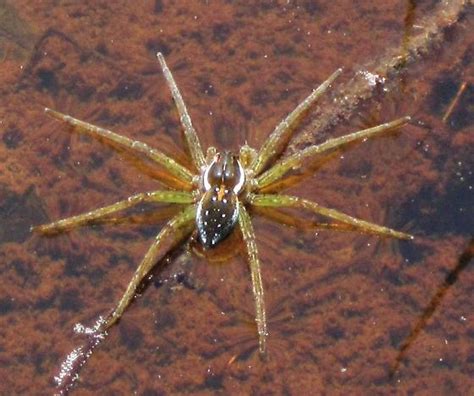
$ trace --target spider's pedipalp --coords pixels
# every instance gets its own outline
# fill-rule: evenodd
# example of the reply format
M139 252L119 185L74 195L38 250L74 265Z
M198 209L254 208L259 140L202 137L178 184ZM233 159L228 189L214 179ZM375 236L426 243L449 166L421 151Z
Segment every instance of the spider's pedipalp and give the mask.
M246 143L244 145L240 147L239 154L239 159L242 165L247 171L247 172L251 172L250 167L254 160L256 159L257 155L257 151Z
M75 216L59 220L52 223L33 227L31 229L32 231L47 235L55 234L69 230L101 219L113 213L130 208L140 203L151 202L171 203L180 204L186 204L193 203L194 199L193 194L188 192L174 191L156 191L147 193L141 193L130 197L125 200L117 202L108 206Z
M192 231L196 212L195 205L190 205L172 219L162 228L140 264L136 270L123 295L116 307L101 326L98 332L105 332L116 322L120 319L126 309L132 301L138 288L145 277L156 264L158 260L162 257L181 240ZM167 247L163 248L164 243L168 241L169 243Z
M285 195L267 194L251 194L249 197L249 203L256 206L286 208L301 208L348 225L361 232L373 234L385 237L390 237L408 240L414 236L385 227L359 219L353 217L333 209L323 207L316 203L299 197Z
M300 120L320 96L327 91L329 87L342 72L342 69L338 69L325 81L298 105L286 118L281 121L267 139L260 149L256 158L251 166L251 170L257 175L261 173L270 160L281 153L290 138L293 131Z
M267 186L283 177L289 170L298 168L309 158L317 154L320 154L332 149L337 149L352 142L370 138L381 133L393 130L406 124L412 119L408 116L396 120L336 138L330 139L321 144L310 146L292 155L281 160L268 170L262 174L256 179L258 187L262 188Z
M251 275L252 285L256 311L256 321L259 338L259 352L263 355L266 351L267 326L264 299L264 292L257 246L254 232L250 217L244 205L240 205L239 210L239 223L243 238L246 245Z
M217 150L215 147L211 146L207 148L206 155L206 159L205 157L206 164L210 164L213 160L216 154L217 154Z
M191 172L171 158L142 142L130 139L106 129L102 128L80 120L51 109L45 108L45 113L54 118L65 122L84 134L91 136L95 138L100 138L106 141L139 153L143 154L166 169L171 174L186 184L191 185L193 176Z
M160 63L164 75L178 110L180 121L184 129L185 137L187 145L195 166L200 171L206 165L204 154L200 144L199 139L193 125L182 96L161 52L157 52L157 57Z

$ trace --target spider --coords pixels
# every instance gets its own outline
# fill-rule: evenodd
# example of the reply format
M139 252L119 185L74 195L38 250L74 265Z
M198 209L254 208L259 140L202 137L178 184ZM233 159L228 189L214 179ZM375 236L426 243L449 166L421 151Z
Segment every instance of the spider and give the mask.
M181 204L185 207L165 225L158 234L136 270L123 295L115 307L99 326L98 332L104 333L120 319L133 299L139 286L158 260L173 246L177 245L195 229L203 249L212 249L228 236L238 226L242 235L248 259L255 307L259 352L264 356L266 349L267 327L262 279L256 238L248 208L257 207L292 208L303 209L330 219L341 225L357 231L402 239L413 239L411 235L362 220L296 196L261 193L263 189L284 178L291 170L299 168L312 157L402 126L410 121L409 116L340 137L329 139L321 144L313 145L282 158L282 154L300 121L309 109L341 73L342 69L337 70L278 124L258 151L244 144L236 154L226 151L219 152L213 147L209 147L205 155L180 92L162 54L158 52L157 57L177 108L184 131L185 142L192 159L193 169L189 169L168 156L144 143L134 140L45 107L45 113L70 125L73 130L98 138L146 157L162 167L185 186L182 190L167 189L137 194L126 199L92 211L31 228L36 232L45 235L55 234L98 221L111 214L145 202Z

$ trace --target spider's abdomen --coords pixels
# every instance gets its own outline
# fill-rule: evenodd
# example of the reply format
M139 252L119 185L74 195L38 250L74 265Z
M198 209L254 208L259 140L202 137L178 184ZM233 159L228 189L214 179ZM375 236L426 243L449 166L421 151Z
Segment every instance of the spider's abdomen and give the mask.
M226 152L222 154L217 154L212 162L203 174L203 180L204 192L198 204L196 219L196 223L200 239L205 248L211 248L228 236L233 229L238 219L239 207L239 202L238 195L244 187L245 177L244 171L237 157L230 153Z
M227 190L228 192L223 194L220 200L220 189L217 187L204 193L198 206L196 221L200 239L205 248L211 248L228 236L233 229L238 219L238 200L237 196L234 192Z

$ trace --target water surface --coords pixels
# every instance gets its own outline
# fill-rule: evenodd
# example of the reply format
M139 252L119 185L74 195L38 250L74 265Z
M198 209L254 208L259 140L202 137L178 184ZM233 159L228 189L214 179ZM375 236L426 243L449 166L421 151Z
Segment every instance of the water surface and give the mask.
M474 389L474 342L472 246L473 214L473 10L461 3L387 1L382 3L341 1L175 2L39 2L1 2L0 55L1 103L0 128L0 394L54 394L54 377L67 354L85 342L85 336L72 331L77 322L89 326L114 306L155 235L174 210L164 207L151 218L134 211L125 222L89 227L50 239L29 234L29 226L76 214L161 186L153 178L158 172L96 141L72 135L66 126L43 115L45 105L147 143L189 165L180 132L178 118L154 53L163 52L182 92L203 145L235 150L246 142L257 148L280 120L338 67L344 67L344 75L301 127L291 150L409 114L415 121L397 133L354 146L305 172L302 184L285 186L290 192L365 219L415 234L414 242L401 242L352 233L339 233L307 227L312 216L291 212L306 228L280 225L255 213L254 221L262 263L269 327L267 361L258 357L250 279L239 235L215 254L205 255L193 243L182 246L159 265L152 281L84 366L74 391L79 394L292 394L438 393L467 394Z

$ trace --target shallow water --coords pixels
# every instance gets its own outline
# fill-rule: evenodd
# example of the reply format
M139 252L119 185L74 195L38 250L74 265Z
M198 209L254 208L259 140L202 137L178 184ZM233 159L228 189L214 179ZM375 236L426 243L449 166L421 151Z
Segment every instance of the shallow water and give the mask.
M468 394L474 390L473 245L473 74L474 28L472 7L455 1L447 3L388 1L374 7L373 2L246 2L151 2L71 2L61 3L21 1L0 2L0 102L0 394L53 394L56 390L54 380L66 355L85 342L85 336L72 331L77 322L90 326L115 305L157 231L175 211L167 207L150 218L137 210L122 223L118 220L51 238L30 235L28 227L103 206L139 192L161 188L154 178L157 171L96 141L72 135L66 126L43 115L44 105L153 145L188 165L176 112L154 54L163 52L180 88L203 145L235 150L245 142L257 148L278 122L339 66L345 73L305 121L289 150L410 114L415 121L394 134L359 144L314 166L296 179L303 183L285 186L288 191L355 216L415 234L415 241L402 242L306 227L311 217L290 212L305 228L286 227L255 213L254 221L263 270L269 329L267 361L258 358L250 280L242 244L237 234L216 252L205 256L196 244L184 244L159 264L152 280L82 369L74 393L79 394L298 394L435 393Z

